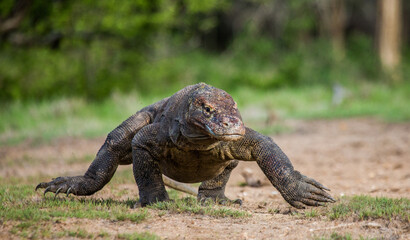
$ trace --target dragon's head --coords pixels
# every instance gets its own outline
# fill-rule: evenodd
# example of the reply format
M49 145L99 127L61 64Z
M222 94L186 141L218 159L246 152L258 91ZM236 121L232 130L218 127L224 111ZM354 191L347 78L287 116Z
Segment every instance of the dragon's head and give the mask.
M233 99L228 93L220 89L201 83L197 89L192 94L189 99L189 109L185 117L186 121L190 127L189 130L188 137L199 139L214 139L226 141L232 141L237 140L244 136L245 132L245 127L235 101Z

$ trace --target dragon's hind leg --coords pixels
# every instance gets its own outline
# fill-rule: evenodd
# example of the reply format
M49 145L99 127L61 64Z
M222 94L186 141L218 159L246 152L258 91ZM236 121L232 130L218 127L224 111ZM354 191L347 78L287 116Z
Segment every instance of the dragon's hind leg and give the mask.
M238 165L238 161L234 160L227 166L221 174L212 179L202 182L199 188L198 195L197 197L199 202L203 203L209 200L213 201L220 204L225 204L229 203L242 204L242 202L240 199L232 200L228 199L225 195L225 188L229 178L232 170Z

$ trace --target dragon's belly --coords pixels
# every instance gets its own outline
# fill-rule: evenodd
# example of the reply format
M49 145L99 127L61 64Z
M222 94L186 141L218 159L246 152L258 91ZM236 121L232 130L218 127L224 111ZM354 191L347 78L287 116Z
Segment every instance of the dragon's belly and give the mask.
M176 148L167 149L167 151L163 159L160 160L160 168L162 173L167 176L175 180L180 182L191 183L200 182L211 179L217 176L228 166L231 161L229 160L223 160L214 155L212 151L184 151Z

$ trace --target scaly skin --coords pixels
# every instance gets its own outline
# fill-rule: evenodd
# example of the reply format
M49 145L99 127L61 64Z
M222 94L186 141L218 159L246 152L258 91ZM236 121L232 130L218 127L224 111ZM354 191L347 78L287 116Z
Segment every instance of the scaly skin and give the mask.
M334 202L333 198L326 192L327 188L314 180L307 177L294 170L293 166L287 157L272 139L244 126L235 102L229 94L222 90L202 83L186 87L170 97L144 108L133 115L111 132L84 176L66 177L59 177L50 182L40 183L36 188L45 188L45 192L63 193L79 195L90 195L99 190L110 181L119 164L133 164L134 177L138 186L141 207L159 201L167 201L169 198L164 186L163 175L180 182L190 183L201 182L197 196L199 201L204 201L210 199L221 203L232 201L225 197L225 187L231 172L238 165L238 160L247 161L256 161L266 176L288 203L297 208L302 208L306 205L311 206L320 206L327 202Z

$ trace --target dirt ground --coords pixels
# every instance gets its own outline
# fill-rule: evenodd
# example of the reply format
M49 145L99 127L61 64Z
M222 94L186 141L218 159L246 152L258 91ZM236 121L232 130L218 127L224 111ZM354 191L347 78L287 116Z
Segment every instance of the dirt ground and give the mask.
M294 132L273 136L276 143L281 147L291 160L295 168L304 174L317 180L332 190L331 194L335 197L364 194L372 196L403 197L410 198L410 123L391 124L372 119L344 119L338 120L292 121L288 123ZM360 237L394 239L410 239L410 226L393 221L381 220L366 221L340 220L330 221L323 217L313 218L301 218L289 213L291 209L276 190L272 187L254 162L242 162L234 171L227 186L226 195L231 198L239 198L244 200L243 206L235 208L251 213L251 217L241 218L217 218L201 215L179 214L159 214L152 210L151 217L141 223L122 221L75 219L68 219L54 225L54 229L63 229L81 227L92 233L97 233L103 231L114 234L132 232L151 232L165 239L310 239L329 235L334 232L341 234L349 233L355 238ZM29 142L14 146L0 146L0 177L14 177L28 179L32 177L44 177L43 182L57 176L83 174L105 138L89 140L68 138L57 140L49 144L37 146ZM257 188L239 186L245 179L240 175L246 168L251 169L257 178L265 184L261 187ZM128 189L130 194L124 198L134 198L138 192L131 179L129 183L118 185L119 188ZM108 187L92 196L96 198L113 197ZM131 166L120 166L120 171ZM279 209L274 214L270 209ZM43 196L38 192L38 199Z

